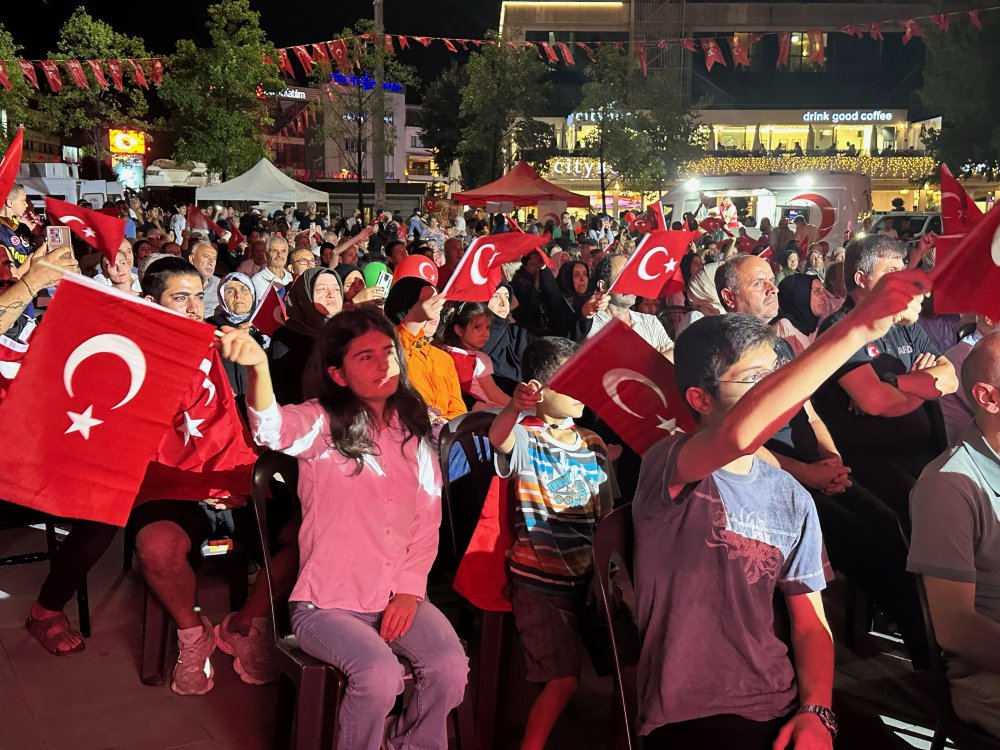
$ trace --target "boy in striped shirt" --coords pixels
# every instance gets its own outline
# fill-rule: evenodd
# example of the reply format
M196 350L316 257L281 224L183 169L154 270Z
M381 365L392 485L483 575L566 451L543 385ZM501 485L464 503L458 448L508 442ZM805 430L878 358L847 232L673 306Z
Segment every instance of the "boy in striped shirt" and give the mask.
M514 619L526 651L528 680L546 683L530 711L521 750L542 749L554 724L578 686L582 653L579 625L591 580L594 530L599 519L611 511L618 491L604 441L591 431L575 427L573 419L582 415L584 403L542 385L575 350L577 345L564 338L544 337L527 346L522 357L522 382L516 388L511 402L499 413L490 430L489 438L496 451L497 475L512 478L517 505L513 547L509 555Z

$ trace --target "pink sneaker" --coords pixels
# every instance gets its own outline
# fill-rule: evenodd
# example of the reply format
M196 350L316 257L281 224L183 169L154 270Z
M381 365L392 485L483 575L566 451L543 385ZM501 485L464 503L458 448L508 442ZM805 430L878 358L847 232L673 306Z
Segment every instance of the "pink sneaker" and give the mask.
M243 682L253 685L261 685L276 681L279 672L273 656L273 644L270 637L270 631L267 627L267 618L253 618L249 635L229 631L228 626L234 614L230 613L216 628L216 638L219 649L234 657L233 668Z
M216 647L216 635L213 627L208 619L202 615L202 626L178 630L179 657L173 671L172 690L179 695L202 695L212 690L214 673L210 658Z

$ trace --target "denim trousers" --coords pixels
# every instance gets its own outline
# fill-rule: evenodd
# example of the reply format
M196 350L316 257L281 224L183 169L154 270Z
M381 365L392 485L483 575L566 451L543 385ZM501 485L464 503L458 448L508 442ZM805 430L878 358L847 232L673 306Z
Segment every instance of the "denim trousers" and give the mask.
M420 602L410 630L389 644L379 636L382 612L356 612L339 609L321 609L304 602L294 603L291 616L292 629L300 646L305 652L338 668L349 678L346 694L339 710L338 747L353 750L379 750L385 734L387 747L393 750L445 750L448 746L446 723L448 713L462 702L468 674L468 660L461 643L450 623L436 607L425 600ZM404 667L397 657L404 657L413 668L414 692L400 716L391 720L387 731L385 720L404 688Z

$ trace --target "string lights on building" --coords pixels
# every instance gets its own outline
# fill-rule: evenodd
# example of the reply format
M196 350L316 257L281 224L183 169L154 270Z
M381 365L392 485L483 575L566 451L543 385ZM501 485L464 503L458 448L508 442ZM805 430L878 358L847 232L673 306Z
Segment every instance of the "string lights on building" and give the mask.
M712 156L683 164L679 171L681 177L702 176L722 176L734 173L794 173L812 171L829 171L865 174L874 179L894 179L919 180L935 172L938 166L936 161L930 156L887 156L883 157L861 156L766 156Z

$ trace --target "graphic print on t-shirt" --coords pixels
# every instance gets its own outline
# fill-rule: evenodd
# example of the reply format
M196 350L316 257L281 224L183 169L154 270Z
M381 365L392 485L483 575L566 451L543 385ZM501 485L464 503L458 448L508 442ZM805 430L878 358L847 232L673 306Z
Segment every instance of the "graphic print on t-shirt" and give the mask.
M727 549L729 560L742 560L744 574L749 585L757 584L763 577L776 579L783 561L782 551L762 539L756 538L751 534L766 535L768 531L767 520L758 513L749 513L750 518L734 524L747 534L728 528L726 509L721 501L711 499L712 503L721 507L713 514L712 522L714 526L710 538L706 539L706 544L710 547L723 547Z

